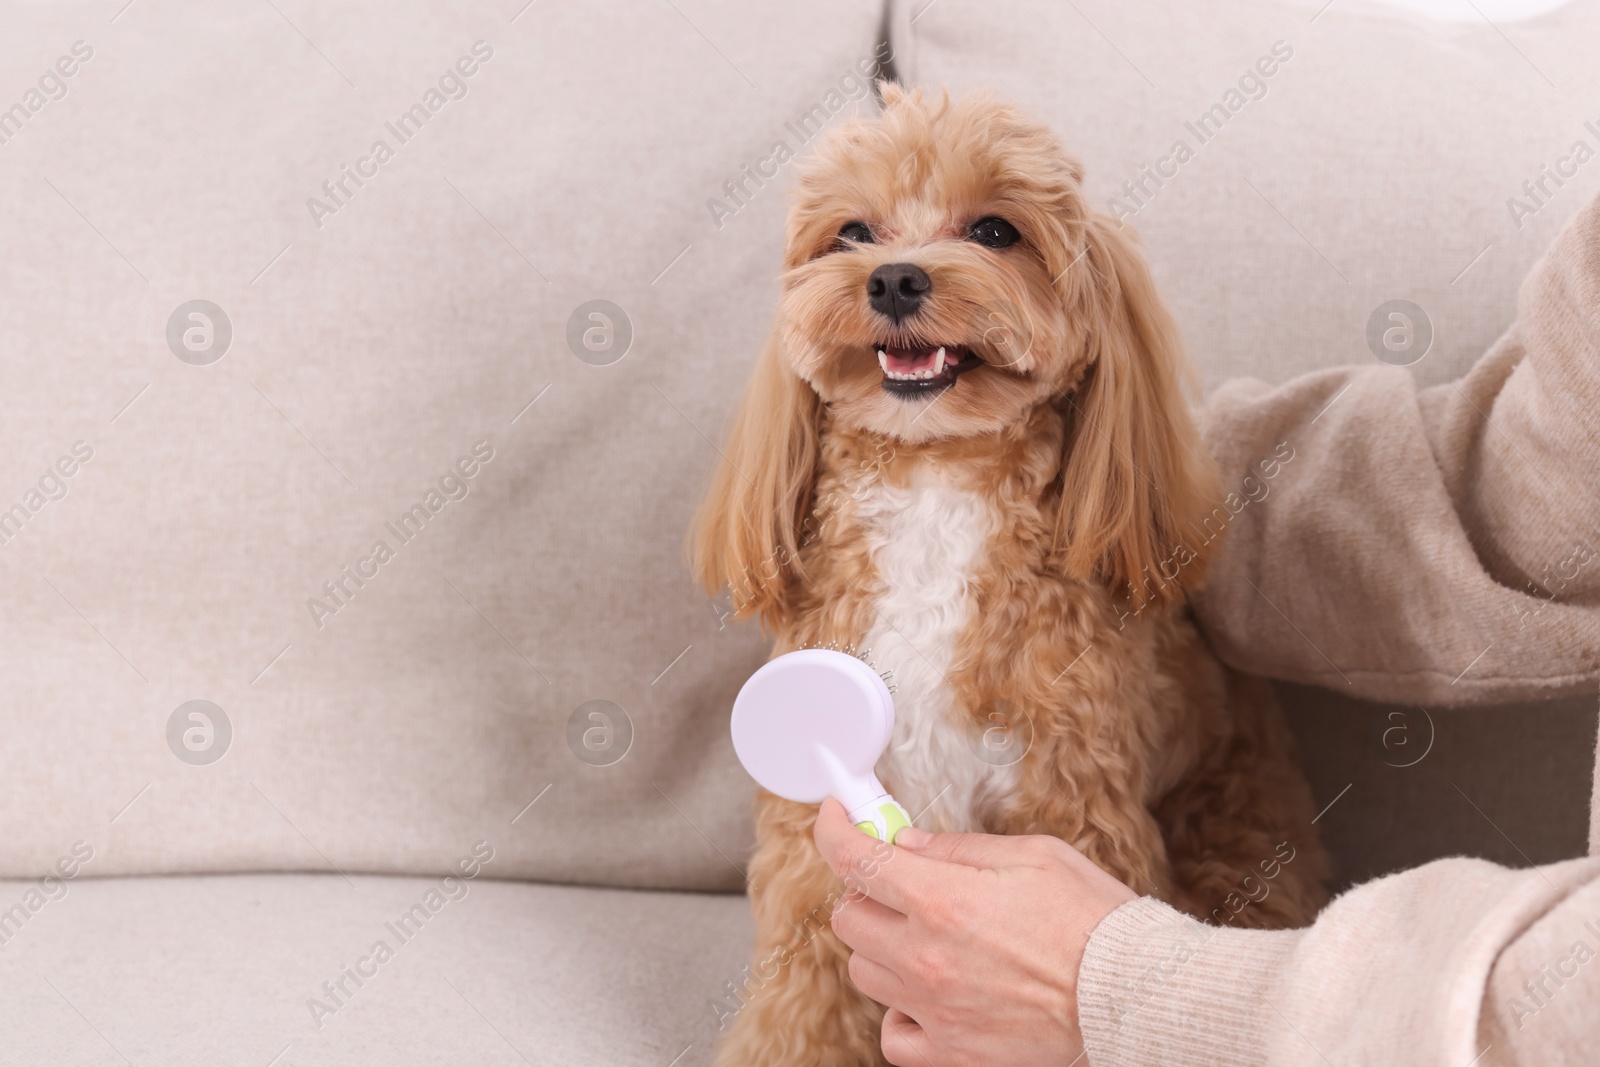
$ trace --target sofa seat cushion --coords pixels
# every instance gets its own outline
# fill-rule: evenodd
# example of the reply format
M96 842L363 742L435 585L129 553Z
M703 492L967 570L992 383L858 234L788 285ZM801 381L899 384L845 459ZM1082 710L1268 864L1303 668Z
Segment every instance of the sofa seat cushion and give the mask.
M223 1067L560 1063L572 1067L686 1067L708 1063L727 981L740 979L750 935L747 900L741 895L569 887L482 879L275 874L0 882L0 987L6 1063L94 1064L145 1063Z

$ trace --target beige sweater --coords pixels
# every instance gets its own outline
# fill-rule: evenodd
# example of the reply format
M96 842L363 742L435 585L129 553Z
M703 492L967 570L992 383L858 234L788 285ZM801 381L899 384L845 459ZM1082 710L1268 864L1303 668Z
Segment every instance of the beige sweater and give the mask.
M1408 372L1383 365L1331 370L1273 389L1254 381L1226 385L1210 402L1205 434L1228 479L1241 483L1252 465L1287 440L1297 455L1262 502L1241 508L1197 610L1220 655L1238 668L1378 699L1442 706L1595 691L1600 672L1600 200L1571 221L1521 287L1517 321L1463 380L1418 392ZM1358 886L1342 895L1306 930L1270 933L1207 927L1147 897L1125 904L1094 932L1080 972L1079 1008L1092 1066L1272 1064L1474 1067L1507 1064L1600 1064L1600 756L1598 751L1589 858L1518 871L1467 858L1442 860Z

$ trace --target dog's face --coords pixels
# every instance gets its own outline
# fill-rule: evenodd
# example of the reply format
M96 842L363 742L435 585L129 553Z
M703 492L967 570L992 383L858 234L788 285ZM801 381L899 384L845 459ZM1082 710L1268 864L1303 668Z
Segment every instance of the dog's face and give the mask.
M1177 324L1164 306L1132 233L1084 204L1079 166L1064 155L1049 131L988 96L932 101L885 85L883 115L844 124L824 140L803 176L789 222L783 289L775 329L760 357L696 528L696 566L709 589L738 583L746 610L782 613L799 573L799 532L811 506L823 440L830 424L910 442L979 437L1024 423L1042 404L1060 416L1058 472L1040 499L1051 518L1052 564L1063 574L1121 591L1142 587L1212 510L1221 492L1182 395L1187 364ZM1187 564L1183 579L1147 595L1172 602L1204 574L1201 560Z
M1083 259L1087 211L1079 190L1081 170L1062 153L1049 131L1020 118L1010 107L983 97L940 103L885 86L885 111L879 118L848 123L822 144L803 178L790 221L778 330L787 359L844 424L912 441L990 433L1075 386L1085 371L1084 324L1071 314L1072 297L1082 286L1065 275L1092 269Z

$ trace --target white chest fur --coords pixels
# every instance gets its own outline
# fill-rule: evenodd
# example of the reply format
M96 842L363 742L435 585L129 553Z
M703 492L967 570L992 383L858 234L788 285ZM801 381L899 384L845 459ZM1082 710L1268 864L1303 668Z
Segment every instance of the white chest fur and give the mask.
M958 637L970 617L969 588L997 522L984 498L941 481L935 473L924 468L907 488L876 484L860 496L857 512L870 548L879 583L873 606L878 615L864 642L877 669L891 672L896 716L892 742L876 768L904 807L927 829L968 832L979 830L977 808L985 792L1014 785L1015 770L985 762L974 748L975 724L969 709L955 706L954 694L944 674L956 663Z

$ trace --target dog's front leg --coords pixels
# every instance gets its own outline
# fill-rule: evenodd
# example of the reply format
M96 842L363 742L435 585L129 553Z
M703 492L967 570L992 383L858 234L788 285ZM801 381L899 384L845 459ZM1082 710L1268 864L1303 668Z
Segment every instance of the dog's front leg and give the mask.
M849 950L831 930L832 908L845 896L846 888L818 853L811 834L818 807L788 801L763 791L757 801L757 850L750 867L750 892L755 922L755 954L737 1012L716 1054L716 1067L882 1067L880 1041L882 1010L854 987L847 974Z

